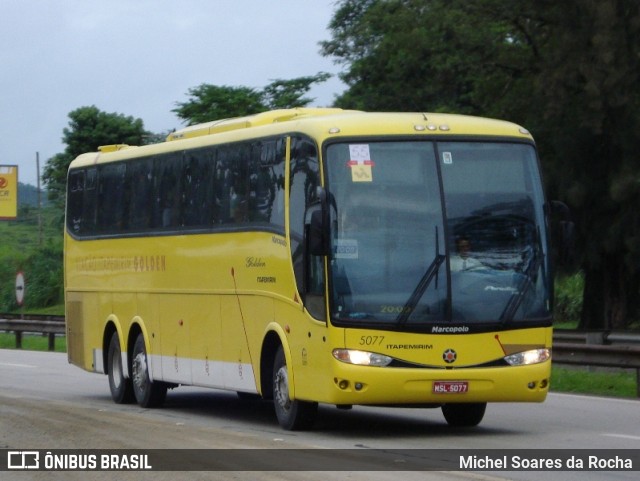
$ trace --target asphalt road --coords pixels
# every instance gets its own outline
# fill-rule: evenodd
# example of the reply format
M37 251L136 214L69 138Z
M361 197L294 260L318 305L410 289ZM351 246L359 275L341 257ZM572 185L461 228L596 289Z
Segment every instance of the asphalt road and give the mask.
M415 449L613 449L640 449L640 401L557 394L551 394L543 404L490 404L482 424L474 429L453 429L448 427L439 409L400 409L356 407L348 412L321 405L315 429L307 432L289 432L279 429L271 403L259 401L239 401L234 393L183 387L170 391L164 408L151 410L132 405L116 405L111 400L106 376L88 373L68 364L65 354L43 352L0 350L0 449L274 449L367 449L380 451ZM534 471L502 472L401 472L352 471L348 472L190 472L177 475L181 479L323 479L381 480L390 479L482 479L540 480L541 475L563 480L638 479L638 472L597 472L571 471L544 473ZM58 473L44 472L21 473L0 472L1 480L99 479L148 480L177 479L174 472L141 473L75 472Z

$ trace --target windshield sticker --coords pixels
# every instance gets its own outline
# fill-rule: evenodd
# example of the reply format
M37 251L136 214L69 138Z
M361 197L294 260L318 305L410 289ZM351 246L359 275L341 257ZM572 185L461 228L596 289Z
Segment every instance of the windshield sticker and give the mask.
M353 144L349 146L350 159L347 164L351 168L352 180L354 182L373 182L372 173L372 168L374 164L371 158L369 146L368 144Z
M452 153L450 152L443 152L443 163L447 165L449 165L453 164Z
M342 259L358 259L358 241L354 239L337 239L335 249L335 258Z

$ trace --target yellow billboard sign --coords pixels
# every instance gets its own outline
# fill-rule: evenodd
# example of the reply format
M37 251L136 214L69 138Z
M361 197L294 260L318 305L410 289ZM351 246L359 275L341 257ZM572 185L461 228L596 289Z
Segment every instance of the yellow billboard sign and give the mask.
M14 165L0 165L0 220L13 220L17 218L18 192L18 166Z

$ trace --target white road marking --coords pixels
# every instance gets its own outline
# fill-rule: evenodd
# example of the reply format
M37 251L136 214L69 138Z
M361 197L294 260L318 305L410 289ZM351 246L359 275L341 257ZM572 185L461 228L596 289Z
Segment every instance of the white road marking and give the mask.
M29 368L36 368L37 366L25 364L13 363L8 363L0 362L0 366L14 367Z
M640 436L627 435L623 434L608 433L604 433L601 435L605 436L610 437L627 439L636 440L640 441Z

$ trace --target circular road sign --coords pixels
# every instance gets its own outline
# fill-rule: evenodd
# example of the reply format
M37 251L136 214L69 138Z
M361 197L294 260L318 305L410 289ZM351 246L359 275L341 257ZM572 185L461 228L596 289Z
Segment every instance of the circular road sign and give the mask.
M18 305L22 306L24 300L25 290L25 280L23 272L19 271L16 276L15 287L16 300Z

